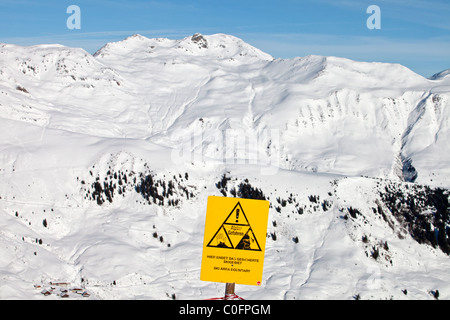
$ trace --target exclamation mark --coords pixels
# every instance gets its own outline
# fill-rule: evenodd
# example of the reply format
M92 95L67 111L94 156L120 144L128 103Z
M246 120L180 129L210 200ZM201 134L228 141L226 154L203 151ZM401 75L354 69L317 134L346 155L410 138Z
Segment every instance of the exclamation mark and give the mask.
M236 209L236 224L238 222L240 209Z

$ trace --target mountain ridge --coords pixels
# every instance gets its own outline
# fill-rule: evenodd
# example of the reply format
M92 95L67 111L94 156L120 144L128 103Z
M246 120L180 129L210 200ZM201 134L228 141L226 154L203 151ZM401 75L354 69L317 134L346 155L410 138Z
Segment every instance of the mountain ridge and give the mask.
M157 56L166 52L164 49L174 50L181 55L187 55L212 56L216 58L227 59L236 59L247 55L253 58L264 60L274 60L271 56L233 36L224 34L216 34L207 36L197 33L192 36L186 37L180 40L173 40L166 38L148 38L138 34L133 35L121 41L108 43L92 55L95 57L101 57L110 54L114 54L114 50L118 50L122 49L126 52L140 49L140 54L144 53Z
M348 171L356 174L403 178L405 170L397 170L398 163L415 170L420 182L434 182L432 168L418 165L431 149L446 150L445 134L448 130L448 87L444 80L429 80L398 64L358 62L338 57L309 56L292 59L274 59L235 37L222 34L207 36L197 34L180 40L150 39L136 34L121 41L107 44L93 56L82 50L55 46L12 47L12 51L3 47L4 64L0 75L9 89L3 92L7 103L2 103L3 114L13 119L22 119L50 127L111 137L144 138L154 142L178 148L187 148L183 137L201 134L212 137L198 143L193 149L213 159L224 160L224 156L234 152L220 140L220 135L243 136L256 141L263 140L263 135L278 130L277 144L272 143L270 151L263 141L250 147L247 156L278 164L286 168L331 172L343 174L350 168L341 159L353 157L356 162L353 166L363 169ZM344 151L356 142L371 144L380 151L374 161L369 149L344 156L336 147L342 144ZM317 132L323 132L323 136L316 141L322 145L322 151L308 143ZM438 157L438 167L443 168L450 165L445 158ZM439 180L443 186L449 173L445 173ZM14 57L14 48L19 51L24 58ZM377 173L376 164L383 163ZM373 162L363 168L360 164ZM65 120L75 116L74 122ZM324 154L323 150L331 150L330 154ZM433 132L427 133L427 128L433 128ZM357 129L364 134L355 135ZM302 154L295 150L306 149ZM333 136L332 131L342 133ZM49 79L43 83L41 77Z
M450 87L445 77L430 81L399 65L358 62L336 57L309 56L290 59L274 59L233 36L196 34L180 40L149 39L138 35L105 46L94 56L80 49L49 45L28 47L0 45L0 187L0 298L59 299L66 295L74 299L205 299L223 295L223 285L199 281L206 201L210 195L264 199L271 201L262 287L237 286L238 295L248 299L435 299L437 290L442 300L450 298L450 284L448 280L450 169L449 157Z
M447 69L435 74L428 79L432 80L442 80L446 78L450 75L450 69Z

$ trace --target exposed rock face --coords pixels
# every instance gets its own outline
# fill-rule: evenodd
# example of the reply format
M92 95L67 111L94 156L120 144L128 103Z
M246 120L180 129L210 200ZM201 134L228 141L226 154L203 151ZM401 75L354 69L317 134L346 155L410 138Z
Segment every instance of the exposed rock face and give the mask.
M191 39L192 41L193 42L199 45L199 48L208 48L208 43L207 41L201 34L197 33L193 35Z

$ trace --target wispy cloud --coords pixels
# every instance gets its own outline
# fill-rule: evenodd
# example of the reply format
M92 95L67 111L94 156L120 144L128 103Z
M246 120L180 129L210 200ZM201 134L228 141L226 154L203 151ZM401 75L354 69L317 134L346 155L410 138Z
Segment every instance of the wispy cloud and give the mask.
M427 77L439 71L450 68L450 35L446 37L438 37L427 39L395 39L382 37L318 34L287 33L269 34L245 33L238 35L253 45L275 57L282 58L289 58L305 56L311 54L327 56L338 56L359 61L397 63L403 64L418 73Z
M450 30L450 1L446 0L314 0L315 3L319 3L327 6L331 6L350 11L360 11L365 9L370 5L376 5L380 7L382 12L382 16L388 18L392 21L404 21L443 30ZM409 27L405 24L405 28Z
M159 10L161 9L177 11L182 10L190 10L195 9L195 1L194 3L183 1L156 1L130 0L126 1L120 0L97 0L95 2L97 6L104 6L120 8L128 10L129 9L135 10L135 9L139 10L150 9Z
M428 56L446 56L450 62L450 35L447 37L439 37L427 39L394 39L383 37L357 36L341 36L325 34L264 34L264 35L254 33L240 35L247 38L253 43L270 51L287 53L286 57L291 57L296 53L328 55L332 53L343 56L352 56L365 54L370 59L377 56L380 53L391 53L398 57L413 53L417 55Z
M149 37L165 37L177 39L182 38L198 31L186 29L142 29L138 30L119 30L107 31L85 32L68 32L60 34L43 35L26 37L12 37L0 38L0 42L28 46L42 44L60 44L71 47L77 47L82 48L92 54L109 42L119 41L134 34L140 34Z

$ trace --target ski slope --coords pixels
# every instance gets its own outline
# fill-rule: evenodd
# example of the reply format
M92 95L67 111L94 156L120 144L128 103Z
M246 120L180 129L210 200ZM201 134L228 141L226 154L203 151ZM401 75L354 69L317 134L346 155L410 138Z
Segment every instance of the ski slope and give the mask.
M233 36L221 34L207 36L198 34L180 40L151 39L138 35L105 46L92 56L83 50L56 45L22 46L0 43L0 243L0 299L60 299L66 294L71 299L206 299L223 295L223 284L199 281L207 196L237 196L242 185L260 190L271 203L262 286L236 286L236 292L245 299L430 299L438 289L440 299L448 299L450 292L448 247L449 220L447 207L450 171L449 128L450 81L446 70L427 80L399 64L365 63L334 57L310 56L284 60L276 59ZM217 183L226 177L226 187Z

